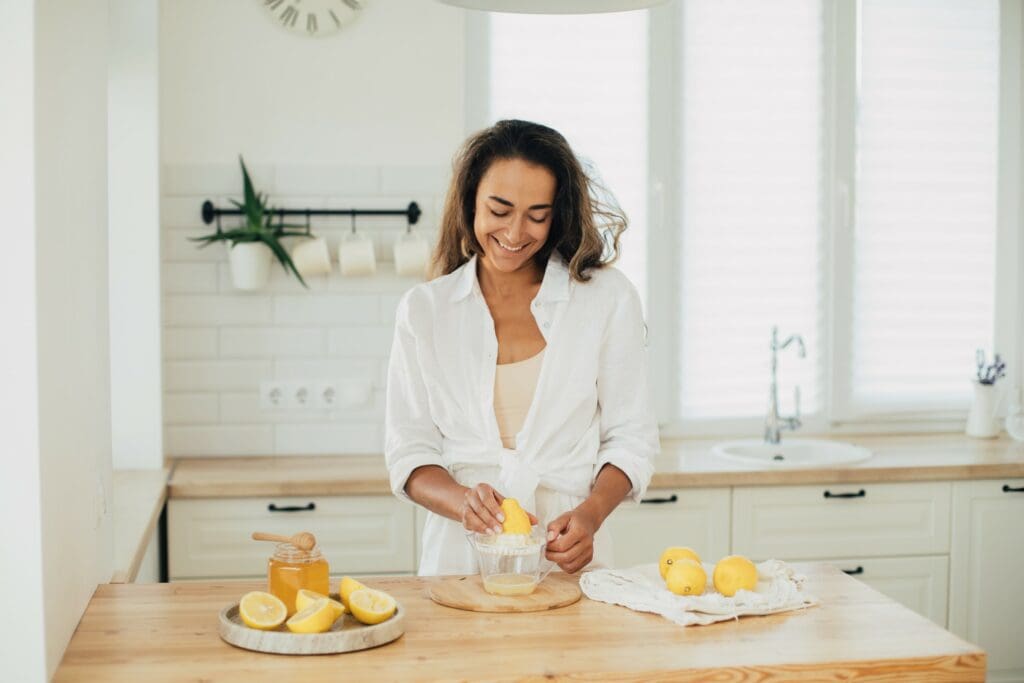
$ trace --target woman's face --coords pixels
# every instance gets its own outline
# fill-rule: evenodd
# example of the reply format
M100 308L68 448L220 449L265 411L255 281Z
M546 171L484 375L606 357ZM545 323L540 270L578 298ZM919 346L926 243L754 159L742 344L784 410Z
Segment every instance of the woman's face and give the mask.
M556 185L556 178L547 168L519 159L500 159L493 162L482 178L477 189L474 228L476 239L483 248L487 266L503 272L512 272L524 267L533 267L533 258L546 242L550 231Z

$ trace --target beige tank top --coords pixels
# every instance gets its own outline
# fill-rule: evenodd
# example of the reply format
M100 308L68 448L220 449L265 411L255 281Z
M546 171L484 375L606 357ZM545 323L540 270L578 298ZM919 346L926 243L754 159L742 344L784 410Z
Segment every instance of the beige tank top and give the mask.
M531 406L544 355L543 348L539 353L530 358L520 361L496 366L494 394L494 410L503 446L512 450L516 447L515 436L521 429Z

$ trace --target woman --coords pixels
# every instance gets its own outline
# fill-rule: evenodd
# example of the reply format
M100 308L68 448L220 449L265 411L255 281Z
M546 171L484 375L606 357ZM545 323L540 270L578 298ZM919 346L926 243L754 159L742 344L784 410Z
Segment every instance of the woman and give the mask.
M547 558L569 574L590 565L611 565L611 542L601 524L625 497L638 502L649 482L659 441L656 422L649 409L646 370L645 330L639 298L632 284L610 264L618 254L618 238L626 223L620 213L600 208L591 183L563 136L546 126L508 119L470 137L457 157L433 264L440 277L408 290L399 303L387 382L385 455L394 494L427 508L419 573L423 575L472 574L477 568L466 532L499 533L503 519L500 504L505 496L514 497L547 532Z

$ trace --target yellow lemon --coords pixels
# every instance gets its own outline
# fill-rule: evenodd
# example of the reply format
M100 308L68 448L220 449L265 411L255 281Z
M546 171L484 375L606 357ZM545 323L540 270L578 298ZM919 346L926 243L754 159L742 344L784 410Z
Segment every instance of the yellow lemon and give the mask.
M687 558L683 558L675 561L670 567L666 576L666 587L673 593L686 596L703 594L706 586L707 578L706 573L701 565L693 560Z
M350 577L346 576L340 580L338 592L342 603L347 609L349 606L349 597L352 592L356 590L365 588L367 587Z
M378 590L365 588L354 591L349 597L349 608L356 619L365 624L371 625L380 623L390 618L395 612L397 607L394 599L388 594Z
M323 633L330 629L335 620L333 610L327 598L320 598L287 620L286 627L294 633L307 634Z
M346 609L342 603L316 592L306 589L301 589L296 593L295 608L296 612L301 611L314 602L319 599L327 599L333 610L335 620L345 613Z
M244 594L239 603L239 614L244 624L252 628L262 630L271 630L283 623L287 615L287 609L283 601L268 592L255 591Z
M659 571L662 578L665 579L669 569L676 560L685 558L690 559L700 564L701 560L699 556L695 551L688 547L676 547L668 547L662 554L659 561Z
M521 507L516 499L512 498L505 498L500 505L505 516L502 526L504 534L520 534L529 535L531 532L531 526L529 518L527 514Z
M756 588L758 575L755 565L746 557L739 555L732 555L721 559L716 565L713 572L713 583L716 590L726 597L733 597L739 589L752 591Z

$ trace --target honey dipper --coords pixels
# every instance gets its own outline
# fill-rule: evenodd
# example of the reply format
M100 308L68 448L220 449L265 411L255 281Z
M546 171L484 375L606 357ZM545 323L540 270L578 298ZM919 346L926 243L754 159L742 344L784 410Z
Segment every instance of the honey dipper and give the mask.
M287 536L263 532L253 532L252 537L253 540L260 540L284 542L289 543L301 550L306 551L311 551L316 544L315 536L309 532L300 532L291 536Z

